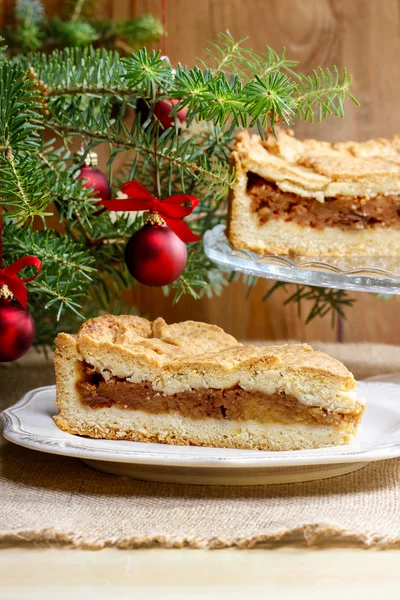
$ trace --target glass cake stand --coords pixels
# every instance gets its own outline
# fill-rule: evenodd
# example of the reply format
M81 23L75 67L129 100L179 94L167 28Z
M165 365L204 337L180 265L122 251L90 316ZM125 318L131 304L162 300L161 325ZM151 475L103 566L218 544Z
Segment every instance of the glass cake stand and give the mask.
M233 248L226 236L224 225L218 225L204 234L204 247L206 255L214 262L230 270L238 271L260 277L293 283L332 288L357 291L400 295L400 257L310 257L295 255L290 257L276 254L259 254L246 250Z

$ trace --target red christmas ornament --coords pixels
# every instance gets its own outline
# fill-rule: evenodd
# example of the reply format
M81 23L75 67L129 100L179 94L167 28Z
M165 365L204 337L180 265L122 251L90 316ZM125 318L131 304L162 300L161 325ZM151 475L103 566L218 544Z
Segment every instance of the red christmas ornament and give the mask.
M0 299L0 362L6 362L13 361L21 357L32 346L35 335L35 324L33 319L29 312L17 303L13 302L9 299Z
M174 115L170 115L171 111L175 105L179 103L179 99L164 99L157 102L153 105L153 112L160 122L164 129L168 129L174 125ZM176 113L176 117L181 123L185 123L187 115L188 109L186 107Z
M86 181L82 185L87 188L92 187L94 197L102 200L106 200L110 199L111 193L109 182L106 176L98 169L96 167L98 163L98 158L96 152L89 152L85 159L85 164L81 168L78 178Z
M37 258L33 256L27 256L19 259L7 267L0 269L0 362L7 362L15 360L21 357L31 346L34 340L35 334L35 323L30 313L26 310L27 296L27 290L24 284L29 281L33 280L39 274L41 267L41 261ZM28 266L34 266L37 270L36 274L28 278L19 278L18 272ZM18 302L11 302L14 295Z
M129 271L134 278L145 285L156 287L167 285L176 280L183 273L187 260L187 247L167 225L153 224L148 223L134 234L128 242L125 251L125 261Z
M134 278L143 283L150 286L162 286L171 283L181 275L187 262L187 251L185 243L199 241L199 239L183 221L183 217L188 216L198 204L198 198L184 194L179 194L160 200L152 196L150 192L138 182L133 180L123 185L121 189L129 198L123 199L116 199L98 202L109 210L116 211L150 211L147 216L145 226L134 234L128 242L125 252L125 259L128 269ZM184 206L187 202L191 206Z

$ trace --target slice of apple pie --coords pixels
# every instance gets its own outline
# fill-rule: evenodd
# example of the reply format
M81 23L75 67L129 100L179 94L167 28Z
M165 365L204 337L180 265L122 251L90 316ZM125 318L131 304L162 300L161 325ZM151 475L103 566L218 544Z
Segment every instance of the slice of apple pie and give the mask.
M217 326L191 321L167 325L161 317L153 322L138 317L104 315L87 321L76 335L61 333L57 336L55 362L57 381L57 405L60 413L54 418L58 426L69 433L99 438L120 439L171 444L271 450L291 450L345 444L354 438L364 407L355 394L356 381L342 363L305 345L259 347L241 344Z
M232 157L236 172L236 179L231 196L228 229L228 236L233 246L260 252L322 256L328 255L337 256L400 256L400 136L394 136L392 140L378 139L360 143L353 142L335 143L295 139L292 130L277 130L277 138L270 132L263 141L259 136L243 132L238 135Z

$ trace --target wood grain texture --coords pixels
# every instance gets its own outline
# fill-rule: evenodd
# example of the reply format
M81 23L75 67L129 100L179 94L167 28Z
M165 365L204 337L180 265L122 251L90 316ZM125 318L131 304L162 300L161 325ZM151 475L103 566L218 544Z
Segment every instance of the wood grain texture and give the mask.
M353 599L374 600L380 597L386 600L397 600L400 592L399 564L400 550L393 550L385 552L369 551L351 548L333 548L315 549L290 547L257 550L219 550L215 552L205 550L175 549L118 550L106 549L96 552L77 550L30 548L2 548L2 560L0 564L0 577L3 597L8 600L85 600L92 597L98 600L115 600L143 598L147 600L210 600L254 598L278 598L282 600L321 600Z
M308 73L316 65L346 67L354 75L353 92L362 104L360 108L346 101L346 120L330 119L320 124L297 124L297 135L335 141L352 139L363 140L371 137L390 136L400 131L400 72L398 65L400 46L400 3L396 0L245 0L167 0L167 52L173 63L180 62L192 65L210 40L228 28L235 38L250 36L247 45L259 51L267 44L279 50L285 45L289 57L299 60L302 69ZM161 315L169 321L191 318L217 323L239 338L280 338L331 341L337 338L337 331L330 328L330 318L320 319L306 326L303 318L299 318L295 306L281 306L285 295L282 290L264 304L261 299L271 284L261 280L246 301L246 287L238 283L231 286L218 298L195 301L188 297L175 306L158 290L137 286L129 296L141 312L152 318ZM355 308L347 310L347 319L343 324L343 340L400 343L400 302L395 299L384 301L371 294L353 294L357 301ZM120 19L144 13L161 17L161 0L98 0L96 15ZM60 9L60 0L44 0L49 13L55 15ZM10 0L1 0L0 5L0 19L4 19L12 4ZM100 152L103 166L108 152L105 146Z

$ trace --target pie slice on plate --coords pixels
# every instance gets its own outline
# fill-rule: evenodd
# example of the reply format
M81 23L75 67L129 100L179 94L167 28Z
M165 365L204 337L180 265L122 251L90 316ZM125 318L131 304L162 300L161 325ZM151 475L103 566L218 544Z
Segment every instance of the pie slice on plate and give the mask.
M269 450L293 450L347 444L354 438L364 409L363 402L356 397L354 377L342 363L306 345L292 345L261 347L241 344L217 326L191 321L167 325L161 317L152 322L139 317L103 315L83 323L77 335L61 333L57 336L55 363L57 382L57 404L59 412L55 419L59 428L70 433L96 438L119 439L170 444Z

